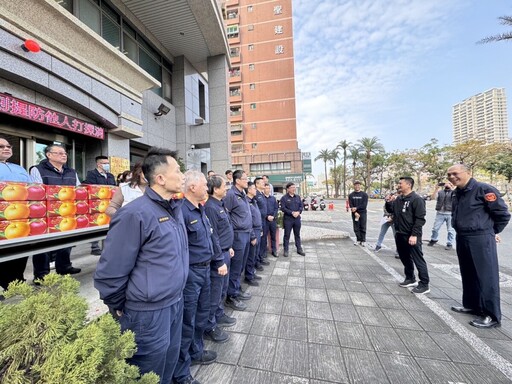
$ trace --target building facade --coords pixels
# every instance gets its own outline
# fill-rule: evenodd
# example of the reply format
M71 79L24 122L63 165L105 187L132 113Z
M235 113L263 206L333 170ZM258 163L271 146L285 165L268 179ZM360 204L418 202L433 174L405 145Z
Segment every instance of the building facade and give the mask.
M489 90L471 97L453 106L452 112L453 132L453 136L454 144L459 144L469 140L480 140L488 144L497 143L504 143L509 141L508 128L507 105L506 97L504 88L493 88Z
M279 190L289 181L300 183L302 179L302 162L301 153L298 147L296 127L292 10L292 0L229 0L220 2L223 12L232 63L229 80L229 90L231 149L233 168L242 168L253 176L267 174L274 185Z
M228 98L229 51L220 9L215 0L154 1L122 0L31 0L27 2L4 0L0 4L0 135L13 143L13 161L27 168L41 160L44 146L53 143L63 143L69 151L68 165L74 167L82 180L87 170L95 167L94 158L99 155L109 155L113 172L128 167L141 160L152 145L177 150L187 168L208 169L223 169L230 166Z

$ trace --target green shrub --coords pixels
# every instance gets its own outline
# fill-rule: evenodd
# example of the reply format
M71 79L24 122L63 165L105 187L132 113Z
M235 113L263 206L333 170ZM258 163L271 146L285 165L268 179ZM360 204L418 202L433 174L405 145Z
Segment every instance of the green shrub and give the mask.
M122 384L134 383L155 384L159 382L158 376L152 373L140 376L138 368L125 362L137 351L132 331L121 334L119 324L108 314L90 322L86 321L87 304L85 299L78 295L79 282L68 276L49 274L45 279L40 288L36 289L26 283L12 283L4 295L8 299L0 304L0 383L11 384L65 384L117 383Z

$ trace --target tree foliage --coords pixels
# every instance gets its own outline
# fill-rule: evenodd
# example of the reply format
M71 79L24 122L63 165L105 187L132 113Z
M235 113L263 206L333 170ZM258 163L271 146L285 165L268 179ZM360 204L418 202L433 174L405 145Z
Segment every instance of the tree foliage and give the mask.
M127 363L126 359L132 356L136 350L133 332L126 332L121 335L119 324L109 315L105 315L89 323L86 320L87 303L78 293L79 282L70 277L50 274L44 280L40 289L35 289L26 283L17 282L11 284L4 295L8 299L0 304L0 383L11 384L88 384L93 383L104 384L117 383L126 384L130 383L158 384L158 376L152 373L140 377L138 368Z
M512 31L507 32L487 37L479 41L479 43L487 43L501 41L508 40L512 40ZM512 26L512 16L502 16L497 19L500 20L500 24L508 26Z

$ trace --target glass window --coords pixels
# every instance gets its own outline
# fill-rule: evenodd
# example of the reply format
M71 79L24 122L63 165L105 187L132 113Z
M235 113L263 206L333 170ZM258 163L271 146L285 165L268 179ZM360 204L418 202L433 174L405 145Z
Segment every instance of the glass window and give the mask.
M254 29L254 25L253 24L249 24L248 26L248 30L251 31L255 30Z
M256 103L251 103L250 105L250 109L255 110L256 108Z
M249 69L250 71L254 71L255 67L255 65L253 64L249 64Z
M249 87L251 89L249 90L254 90L256 87L255 83L251 83Z
M94 5L88 0L79 0L79 19L83 22L90 28L97 33L101 35L101 20L100 9Z
M136 41L126 33L124 33L123 36L123 51L122 51L127 57L133 61L133 62L138 63L138 47Z
M254 45L253 44L249 44L248 46L248 50L251 51L255 50L254 49Z
M171 102L172 100L172 77L170 72L165 69L162 72L162 97L167 100Z
M115 23L107 16L104 13L102 16L102 37L106 40L113 46L119 49L121 48L120 33L120 26Z
M58 4L67 10L68 12L73 13L73 0L55 0Z

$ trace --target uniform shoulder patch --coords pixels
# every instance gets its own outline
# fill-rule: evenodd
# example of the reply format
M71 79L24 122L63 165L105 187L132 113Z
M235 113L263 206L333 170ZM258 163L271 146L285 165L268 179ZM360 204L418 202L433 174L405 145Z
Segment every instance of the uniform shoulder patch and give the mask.
M164 216L166 217L162 217L158 218L158 220L160 223L165 222L171 219L170 218L169 216L168 216Z
M493 202L497 200L497 198L496 194L491 192L492 193L486 193L484 197L486 201L491 202Z

